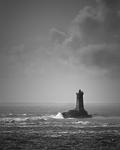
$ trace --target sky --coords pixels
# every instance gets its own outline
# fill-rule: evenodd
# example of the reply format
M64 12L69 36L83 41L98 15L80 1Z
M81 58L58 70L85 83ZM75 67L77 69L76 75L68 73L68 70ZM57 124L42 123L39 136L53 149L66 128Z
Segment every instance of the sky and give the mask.
M81 88L84 92L84 98L86 103L116 103L120 102L120 0L1 0L0 3L0 54L0 103L61 103L75 103L76 93Z

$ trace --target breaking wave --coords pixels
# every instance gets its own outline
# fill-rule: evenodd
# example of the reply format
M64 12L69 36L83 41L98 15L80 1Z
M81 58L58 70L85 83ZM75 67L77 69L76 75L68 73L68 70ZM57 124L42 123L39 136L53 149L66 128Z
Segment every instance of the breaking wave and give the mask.
M120 127L120 116L116 117L108 116L110 117L100 116L94 116L91 118L83 118L85 119L79 118L72 118L64 119L62 113L58 112L58 113L54 115L52 114L41 115L23 114L14 114L4 115L1 117L0 118L0 125L21 125L19 126L24 125L26 126L31 125L48 125L57 126L55 125L63 126L63 125L67 126L71 125L75 127L81 128L88 127Z
M61 114L63 113L58 112L57 115L52 115L49 117L56 119L64 119L63 115Z
M36 116L27 116L27 114L21 114L21 116L17 116L16 118L16 114L14 118L11 113L10 115L9 113L9 116L5 117L5 116L0 118L0 122L5 122L3 123L7 122L5 123L21 122L25 122L36 121L45 121L51 119L64 119L63 115L59 112L55 115L50 115Z
M78 121L74 123L77 124L87 125L91 122L87 121Z

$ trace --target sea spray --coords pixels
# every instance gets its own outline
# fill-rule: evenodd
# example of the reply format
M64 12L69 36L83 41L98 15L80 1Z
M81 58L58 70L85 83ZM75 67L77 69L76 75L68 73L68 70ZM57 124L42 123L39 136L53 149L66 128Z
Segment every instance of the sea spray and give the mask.
M64 119L63 115L59 112L58 111L57 115L52 115L49 117L56 119Z

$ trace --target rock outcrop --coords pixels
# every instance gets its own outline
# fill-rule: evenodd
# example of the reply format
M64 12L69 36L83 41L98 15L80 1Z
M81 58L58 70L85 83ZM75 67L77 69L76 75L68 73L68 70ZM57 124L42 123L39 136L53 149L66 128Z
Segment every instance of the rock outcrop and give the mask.
M88 114L88 113L84 108L83 95L84 95L83 91L79 90L78 94L77 92L76 95L76 108L72 110L66 111L68 112L63 112L62 114L64 118L87 118L92 117L92 116Z

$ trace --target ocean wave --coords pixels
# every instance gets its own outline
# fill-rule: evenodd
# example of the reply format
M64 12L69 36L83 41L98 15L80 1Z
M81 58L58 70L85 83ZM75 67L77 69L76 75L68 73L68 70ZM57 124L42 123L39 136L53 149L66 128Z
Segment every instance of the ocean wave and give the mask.
M61 114L63 113L58 112L57 115L51 115L48 117L55 119L64 119L63 115Z
M21 122L28 122L41 121L45 121L51 119L64 119L63 115L59 112L55 115L50 115L36 116L28 116L27 118L27 114L22 114L22 116L15 117L11 116L13 117L10 116L13 114L9 115L9 117L4 117L0 118L0 122L8 123Z
M95 119L120 119L120 116L108 115L98 115L100 114L94 115L93 113L92 118Z
M63 114L59 112L56 114L36 115L27 115L27 114L19 116L20 115L13 115L13 114L6 117L0 117L0 125L8 124L9 125L14 125L12 124L19 125L47 125L64 126L62 125L69 126L73 126L78 128L90 127L120 127L120 117L112 117L98 116L94 116L91 118L73 118L64 119Z
M27 120L29 118L25 118L13 117L15 118L11 117L13 118L9 117L4 117L6 118L0 118L0 122L12 123L15 122L23 122Z
M74 122L76 124L87 125L91 122L87 121L78 121Z

